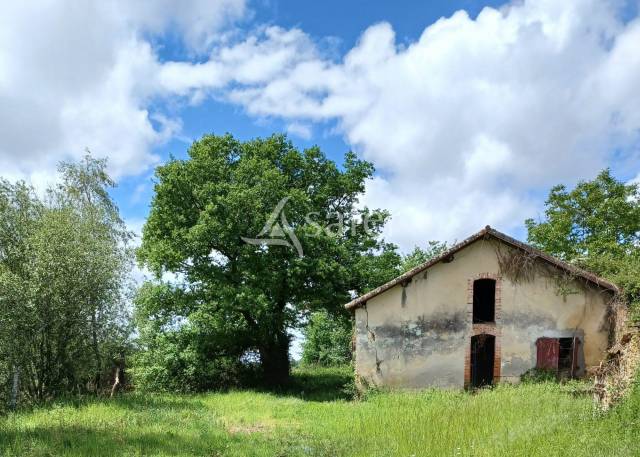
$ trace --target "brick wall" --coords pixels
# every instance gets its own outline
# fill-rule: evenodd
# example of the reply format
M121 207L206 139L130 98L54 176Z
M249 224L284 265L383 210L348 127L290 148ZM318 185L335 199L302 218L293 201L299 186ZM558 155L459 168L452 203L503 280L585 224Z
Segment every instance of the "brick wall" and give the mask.
M493 335L495 338L495 347L493 373L494 384L499 382L501 373L501 300L502 278L500 275L492 273L480 273L468 279L467 294L467 321L469 329L466 346L464 373L464 384L467 389L471 383L471 338L477 335L484 334ZM496 281L495 290L495 323L489 323L473 324L473 301L474 281L478 279L493 279Z

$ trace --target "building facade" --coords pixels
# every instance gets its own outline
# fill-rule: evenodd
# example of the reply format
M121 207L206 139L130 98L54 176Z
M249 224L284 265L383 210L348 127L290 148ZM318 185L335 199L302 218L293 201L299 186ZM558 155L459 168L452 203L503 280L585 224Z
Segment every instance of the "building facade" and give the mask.
M608 348L610 333L609 306L617 292L616 286L601 278L560 261L491 228L487 227L434 259L345 305L355 312L355 354L356 372L362 384L405 388L440 387L478 387L499 382L518 382L522 374L535 367L554 371L561 377L580 377L602 360Z

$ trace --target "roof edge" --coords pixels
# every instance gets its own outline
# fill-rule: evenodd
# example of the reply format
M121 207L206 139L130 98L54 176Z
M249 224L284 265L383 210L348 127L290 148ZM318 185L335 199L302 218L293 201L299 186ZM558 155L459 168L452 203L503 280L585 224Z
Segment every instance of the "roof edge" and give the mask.
M527 244L498 231L487 225L486 227L460 242L456 244L436 257L408 271L388 282L358 297L343 306L349 310L363 306L367 301L399 284L407 282L414 276L436 264L450 257L457 252L482 238L493 237L511 246L525 251L559 268L581 277L589 282L594 284L602 288L618 293L620 289L613 283L592 273L569 264Z

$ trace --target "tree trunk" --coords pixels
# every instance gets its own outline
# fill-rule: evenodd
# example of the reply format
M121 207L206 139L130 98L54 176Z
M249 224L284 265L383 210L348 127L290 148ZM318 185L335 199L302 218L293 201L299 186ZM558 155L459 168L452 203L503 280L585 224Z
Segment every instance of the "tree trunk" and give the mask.
M121 385L120 378L120 366L116 367L114 383L113 384L110 395L110 398L113 398L115 393L119 390Z
M125 355L121 353L121 357L116 363L116 367L114 379L114 382L112 386L110 397L112 398L116 392L120 391L125 387L126 383L126 377L125 370L126 364L125 359Z
M290 363L289 358L289 338L285 331L280 331L272 336L272 340L259 349L264 379L265 384L270 387L279 387L287 384L289 380Z
M12 386L10 402L10 409L15 410L17 406L18 401L19 385L19 368L16 366L14 366Z
M98 340L97 318L96 316L97 310L94 310L91 316L92 334L92 343L94 354L96 364L94 377L95 389L95 393L99 394L101 376L102 372L102 364Z

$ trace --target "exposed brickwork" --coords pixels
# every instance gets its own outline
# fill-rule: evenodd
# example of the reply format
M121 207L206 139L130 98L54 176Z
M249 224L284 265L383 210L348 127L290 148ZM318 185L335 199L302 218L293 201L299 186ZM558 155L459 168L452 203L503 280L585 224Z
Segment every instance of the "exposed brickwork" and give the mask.
M464 372L464 384L467 389L471 383L471 337L481 334L487 334L495 336L495 347L493 373L494 383L499 382L501 374L501 299L502 277L497 274L484 272L468 279L467 290L467 320L469 329L466 346ZM476 279L493 279L496 281L495 290L495 323L489 323L473 324L473 284Z

